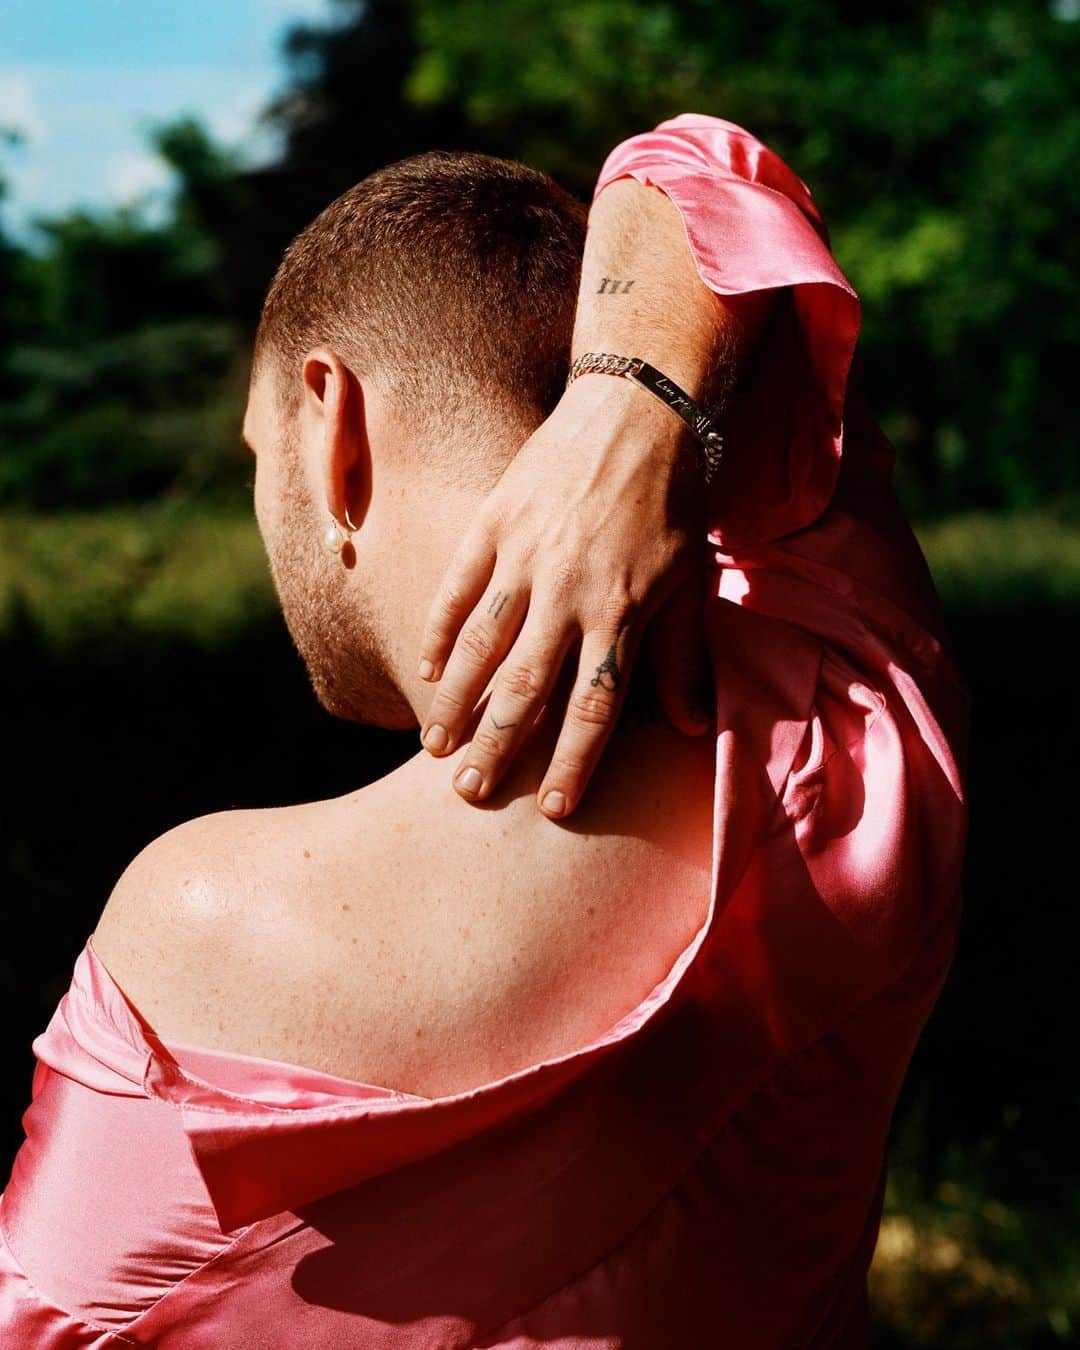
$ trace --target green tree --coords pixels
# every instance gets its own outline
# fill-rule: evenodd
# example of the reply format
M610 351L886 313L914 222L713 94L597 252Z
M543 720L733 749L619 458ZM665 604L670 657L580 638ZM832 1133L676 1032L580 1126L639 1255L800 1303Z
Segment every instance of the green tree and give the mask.
M6 324L0 344L0 500L50 509L67 504L93 505L113 500L153 496L193 475L206 478L207 461L200 438L222 397L224 378L235 366L240 334L229 308L225 249L207 226L213 184L224 202L239 190L235 167L215 151L196 125L186 122L159 129L156 143L179 173L174 209L164 224L149 224L136 206L99 213L80 211L36 222L41 247L31 250L0 240Z
M923 513L966 505L1012 506L1080 496L1080 462L1072 452L1080 427L1069 384L1080 354L1077 241L1080 236L1080 189L1074 169L1080 149L1080 25L1070 9L1013 0L972 3L761 3L754 6L719 5L703 0L519 0L512 23L493 25L484 0L415 0L421 54L409 77L408 96L422 108L460 101L471 124L488 138L587 192L603 155L623 136L682 111L701 111L743 123L783 155L810 185L830 222L835 250L865 300L863 348L877 405L900 452L901 485L911 507Z

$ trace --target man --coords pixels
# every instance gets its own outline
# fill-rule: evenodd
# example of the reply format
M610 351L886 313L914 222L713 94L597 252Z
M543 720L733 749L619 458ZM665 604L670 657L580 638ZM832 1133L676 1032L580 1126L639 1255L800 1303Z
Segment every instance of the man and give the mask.
M888 1122L911 1050L944 978L955 939L966 815L961 776L967 710L923 560L888 488L891 455L848 378L859 313L805 185L745 130L688 113L616 148L602 170L584 243L582 211L543 175L482 156L434 153L386 167L330 206L287 252L264 307L244 428L258 465L254 505L287 621L322 703L339 715L403 727L430 720L434 689L415 668L425 617L463 533L526 452L558 460L562 498L608 522L626 573L568 683L556 686L560 642L537 642L537 680L498 689L476 710L460 692L444 752L488 764L482 810L454 791L444 765L422 751L382 780L333 800L200 817L153 841L118 881L38 1053L26 1139L2 1199L3 1325L12 1344L86 1346L852 1346L866 1343L865 1275L879 1222ZM714 564L703 616L715 678L716 736L688 737L655 716L643 665L588 791L565 822L537 810L537 796L576 711L626 685L632 615L649 609L648 581L677 571L669 558L635 570L648 537L667 537L664 506L705 499ZM596 372L560 391L572 358L596 348L644 358L699 396L738 353L745 369L729 410L726 472L705 495L673 411L627 380ZM481 603L490 623L472 688L523 621L518 585L507 637L497 585ZM537 561L564 574L548 595L574 596L586 554ZM642 283L634 308L598 307L603 278Z

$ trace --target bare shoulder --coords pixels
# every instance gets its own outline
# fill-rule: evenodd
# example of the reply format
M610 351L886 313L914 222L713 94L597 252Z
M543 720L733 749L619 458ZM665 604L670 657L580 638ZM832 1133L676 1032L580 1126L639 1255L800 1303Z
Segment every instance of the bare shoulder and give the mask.
M204 1034L216 986L224 992L235 987L238 965L252 956L251 933L259 929L268 934L287 918L288 878L293 851L290 843L305 807L224 810L186 821L154 839L132 859L114 886L91 937L94 952L146 1021L165 1039L194 1041Z
M113 888L94 933L94 944L97 951L120 945L122 935L129 932L144 937L147 926L171 928L177 918L182 919L185 932L194 925L218 931L234 909L237 897L233 883L244 870L244 862L272 832L273 824L267 817L279 815L278 811L228 810L195 818L166 831L143 848L126 867Z
M162 1040L298 1064L357 1081L428 1095L459 1091L586 1043L630 1011L661 979L698 928L709 904L714 750L659 727L612 751L588 801L568 829L547 820L534 806L539 763L521 766L484 811L466 804L451 787L452 766L421 752L376 783L338 798L270 811L233 811L197 818L163 835L136 857L117 883L92 939L108 972Z

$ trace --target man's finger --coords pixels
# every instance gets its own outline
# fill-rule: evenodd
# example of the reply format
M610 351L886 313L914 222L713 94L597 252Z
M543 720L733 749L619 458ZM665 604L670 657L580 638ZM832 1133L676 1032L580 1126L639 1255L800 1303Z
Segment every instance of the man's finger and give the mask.
M696 571L678 585L654 617L649 632L650 652L655 670L657 693L665 717L681 733L694 737L702 735L714 722L714 703L711 668L706 644L704 616L705 590L703 579Z
M455 551L431 604L421 639L418 668L420 678L430 681L437 681L441 676L462 626L479 601L491 578L496 562L496 551L493 540L481 526L474 524L465 535Z
M538 791L537 799L543 813L553 819L563 819L574 810L581 798L619 716L640 637L639 619L626 618L615 631L590 631L583 637L578 675L567 702L563 723L550 765Z
M488 796L501 778L523 737L549 699L563 667L567 652L581 631L572 626L561 631L526 623L500 671L482 715L473 732L469 746L454 776L454 788L469 801L478 801Z
M495 577L461 628L447 660L421 732L422 743L433 755L449 754L460 742L475 706L517 637L528 608L528 593L524 586Z

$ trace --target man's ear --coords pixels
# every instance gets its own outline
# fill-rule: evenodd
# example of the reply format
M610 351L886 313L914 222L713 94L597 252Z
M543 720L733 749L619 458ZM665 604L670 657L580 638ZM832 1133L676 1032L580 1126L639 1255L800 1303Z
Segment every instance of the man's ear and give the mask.
M305 356L302 369L304 438L314 451L312 468L316 476L316 499L324 501L327 509L342 526L359 528L367 509L371 486L370 455L363 388L354 374L335 352L326 348L315 348Z

